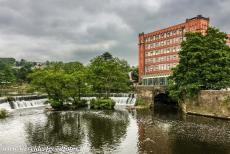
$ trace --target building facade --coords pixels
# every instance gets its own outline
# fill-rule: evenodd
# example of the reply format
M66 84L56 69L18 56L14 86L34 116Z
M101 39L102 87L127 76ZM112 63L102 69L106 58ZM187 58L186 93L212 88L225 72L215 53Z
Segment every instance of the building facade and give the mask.
M178 24L167 28L152 32L146 34L141 32L139 35L139 67L139 81L144 85L167 85L167 77L172 73L171 68L175 67L179 62L178 52L180 51L180 44L185 38L184 36L186 32L199 32L205 34L208 28L209 24L209 18L206 18L201 15L199 15L193 18L187 20L183 23ZM229 45L230 44L230 40L228 40ZM230 39L230 34L229 37Z
M229 47L230 45L230 34L228 34L228 38L226 42Z

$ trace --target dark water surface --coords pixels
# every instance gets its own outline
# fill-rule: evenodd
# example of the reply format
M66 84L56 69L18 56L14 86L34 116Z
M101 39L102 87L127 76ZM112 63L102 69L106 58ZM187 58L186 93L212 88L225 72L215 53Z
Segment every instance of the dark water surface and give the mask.
M125 110L121 111L90 111L86 110L61 112L45 112L41 109L37 109L33 112L30 112L22 110L17 112L16 115L0 121L0 154L5 153L80 153L84 154L91 153L97 153L134 154L138 153L142 154L146 153L161 154L206 154L210 153L215 154L230 154L230 121L220 120L195 116L186 116L181 114L175 110L168 110L165 106L164 108L151 110L146 109L129 111Z

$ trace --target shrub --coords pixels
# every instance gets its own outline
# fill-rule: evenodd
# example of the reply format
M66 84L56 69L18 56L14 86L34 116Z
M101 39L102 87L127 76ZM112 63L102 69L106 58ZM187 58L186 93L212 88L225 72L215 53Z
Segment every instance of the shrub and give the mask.
M55 109L59 110L63 108L63 103L59 101L51 99L48 100L48 101L53 109Z
M73 110L84 107L87 107L88 103L87 105L87 100L78 100L78 101L73 103L73 104L66 103L66 104L59 101L53 100L54 99L50 99L46 102L49 103L50 103L51 107L56 110Z
M135 103L135 106L146 106L148 104L142 99L138 98Z
M7 117L8 115L7 111L4 109L0 109L0 119L3 118Z
M110 109L108 110L114 109L115 103L112 99L108 98L98 98L96 99L92 99L90 102L90 108L93 109Z
M73 104L73 106L76 110L78 108L87 107L88 106L87 101L88 100L81 99L83 100L79 100Z
M12 102L15 101L15 98L10 96L8 96L7 99L8 102Z

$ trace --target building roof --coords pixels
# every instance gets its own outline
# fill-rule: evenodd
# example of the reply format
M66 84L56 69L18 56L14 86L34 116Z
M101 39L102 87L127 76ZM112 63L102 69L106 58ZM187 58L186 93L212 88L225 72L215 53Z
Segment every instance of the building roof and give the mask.
M198 19L210 20L208 19L210 18L204 17L201 15L197 15L197 16L192 18L186 19L186 23L187 22L191 20Z

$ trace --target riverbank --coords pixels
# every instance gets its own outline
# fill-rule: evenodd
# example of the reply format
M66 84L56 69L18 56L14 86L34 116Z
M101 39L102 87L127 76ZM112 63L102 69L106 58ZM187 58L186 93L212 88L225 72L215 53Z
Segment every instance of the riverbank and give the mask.
M225 119L230 120L230 91L224 90L203 90L199 92L197 97L193 99L185 99L181 107L185 113L190 114L204 116L208 117Z
M0 119L2 119L8 117L8 114L6 110L4 109L0 109Z
M205 116L211 117L213 118L230 119L230 90L201 90L198 94L198 96L194 98L190 98L184 99L184 102L178 103L179 106L184 113L189 114ZM142 104L154 106L155 102L154 102L159 95L161 95L165 97L167 93L167 89L163 90L158 87L150 86L136 86L136 92L138 97L137 99L145 100L140 103ZM164 101L164 99L161 100Z

